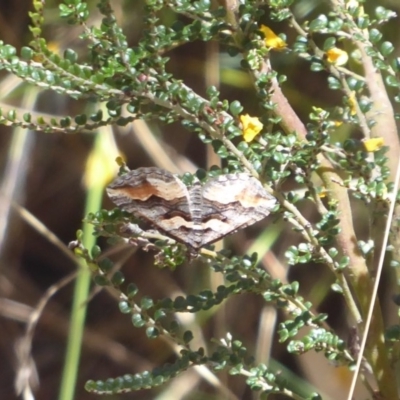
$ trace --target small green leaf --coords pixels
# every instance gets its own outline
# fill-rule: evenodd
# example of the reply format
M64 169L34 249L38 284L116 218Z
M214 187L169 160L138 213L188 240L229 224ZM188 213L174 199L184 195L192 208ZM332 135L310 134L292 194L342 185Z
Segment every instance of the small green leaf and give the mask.
M14 110L9 110L7 113L7 119L12 122L14 122L16 119L16 111Z
M382 43L380 48L382 55L386 57L394 51L394 47L392 43L387 41L386 41Z
M99 268L105 273L111 271L114 266L114 263L108 258L102 258L98 263Z
M230 105L230 111L232 114L232 115L236 116L243 112L243 106L239 103L241 102L234 100Z
M126 291L128 298L132 299L132 298L136 296L139 290L137 286L133 283L129 283L128 287L127 287Z
M357 24L360 29L367 29L370 25L370 19L368 15L366 14L362 15L357 18Z
M75 122L79 125L85 125L87 122L87 116L84 114L80 114L82 115L77 115L75 118Z
M318 72L324 70L324 67L322 63L320 62L315 61L313 62L312 63L310 67L311 71L316 72Z
M185 298L183 296L179 296L174 300L174 304L173 306L176 311L181 311L185 310L187 306L187 302Z
M336 38L334 37L328 37L324 42L323 49L325 52L331 49L336 46Z
M30 123L31 121L31 114L27 113L24 113L23 115L23 119L26 123Z
M119 286L125 281L125 277L121 271L116 271L113 275L111 279L112 284L117 287Z
M339 284L335 283L331 285L331 288L334 292L339 293L343 293L343 289L342 288Z
M25 46L21 48L21 58L27 61L30 61L33 57L34 53L32 49L29 47Z
M160 331L155 327L148 327L146 330L146 334L148 338L153 339L157 338L160 334Z
M394 18L396 17L396 13L381 6L377 6L375 10L376 18L377 16L378 20L382 21L382 22L389 19Z
M76 62L78 58L78 56L76 52L74 50L70 49L66 49L64 52L64 58L71 62L72 64Z
M119 308L122 314L127 314L131 313L132 309L132 308L128 302L124 300L119 302Z
M382 37L382 33L377 29L376 28L372 28L369 32L369 38L372 43L376 43L380 41Z
M336 78L332 76L329 76L328 79L328 84L330 89L335 90L339 90L341 88L341 84L339 80Z
M343 269L347 267L348 267L348 266L350 262L350 258L347 256L343 256L340 261L339 264L338 269Z
M103 117L103 113L102 110L98 110L98 111L90 116L90 119L94 122L99 122L101 121Z
M93 246L91 253L93 259L94 259L100 256L101 254L101 248L99 246L95 245L96 246Z
M309 26L310 31L314 31L312 32L324 30L327 26L328 22L328 18L323 14L322 14L312 21L311 22Z
M110 283L107 277L103 275L97 275L94 277L94 281L96 285L101 286L106 286L110 284Z
M393 325L387 329L385 333L385 337L388 341L395 342L399 342L400 340L400 325Z
M143 310L148 310L153 307L154 303L152 299L146 296L142 298L140 303Z
M331 248L328 251L328 255L329 253L330 257L335 258L338 254L339 253L337 249L335 248Z
M192 331L188 330L189 331L185 331L183 335L183 339L186 344L190 342L194 337Z
M154 317L154 320L157 321L160 319L164 318L167 315L164 310L160 309L158 310L156 310L153 317Z
M71 119L70 117L66 117L61 119L60 118L60 123L61 127L66 128L70 126L71 124Z
M146 323L146 322L143 318L141 314L136 314L132 315L132 322L134 326L138 328L143 327Z
M298 283L300 282L294 281L291 284L291 286L293 291L293 295L297 294L299 289L300 284Z
M385 79L387 85L393 87L400 87L400 82L395 76L391 75L387 75Z

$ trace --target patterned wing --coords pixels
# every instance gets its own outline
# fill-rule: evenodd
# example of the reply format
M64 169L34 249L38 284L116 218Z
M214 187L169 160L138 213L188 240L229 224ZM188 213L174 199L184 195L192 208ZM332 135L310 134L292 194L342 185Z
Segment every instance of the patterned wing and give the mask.
M189 207L189 194L185 185L171 173L162 169L153 167L147 168L139 168L123 175L116 179L108 186L107 191L109 197L118 207L135 215L147 221L164 233L181 242L186 243L186 233L193 225L191 213Z
M242 229L257 222L269 215L276 203L276 199L266 192L259 181L245 173L239 173L220 176L206 183L203 188L203 211L202 215L203 235L203 245L213 242L237 230Z

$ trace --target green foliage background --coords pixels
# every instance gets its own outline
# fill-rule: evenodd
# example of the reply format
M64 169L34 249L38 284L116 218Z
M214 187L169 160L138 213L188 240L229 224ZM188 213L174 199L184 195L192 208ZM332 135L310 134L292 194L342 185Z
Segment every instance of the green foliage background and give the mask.
M24 333L29 314L49 287L77 269L78 263L65 245L73 239L84 215L99 199L100 187L117 172L111 168L117 153L112 132L129 168L156 165L174 172L191 172L219 163L205 134L201 139L193 132L194 123L158 123L157 116L167 122L175 118L149 102L139 111L142 115L154 117L152 122L127 124L134 114L120 118L118 100L103 109L103 118L109 112L112 120L102 124L98 113L91 120L85 117L98 109L94 99L109 97L109 89L80 98L73 81L69 89L64 75L58 92L36 83L55 84L51 75L31 75L27 83L21 83L11 72L3 70L0 83L4 126L0 126L2 191L0 238L1 281L0 350L0 387L3 398L13 398L16 358L15 344ZM183 330L192 330L194 337L193 348L212 348L211 338L225 339L231 335L248 349L246 354L254 355L257 363L269 365L272 376L283 387L286 380L294 398L304 398L315 390L328 399L342 399L348 388L350 375L346 368L332 366L321 352L310 352L298 357L288 353L276 332L279 321L287 321L289 311L283 306L278 314L270 304L277 304L272 291L271 298L256 291L230 297L229 301L195 314L184 314L179 321ZM353 321L341 294L330 290L336 278L322 264L309 259L309 249L299 246L299 236L284 219L271 217L256 226L226 239L226 245L236 256L258 252L262 268L284 283L297 282L283 287L284 295L293 296L299 292L301 305L311 304L313 316L327 313L326 330L332 329L338 337L323 332L324 342L340 349L352 334ZM117 292L94 286L88 307L78 379L74 389L77 400L97 398L83 389L86 381L139 373L176 360L171 342L160 339L149 340L144 330L134 328L130 318L119 313ZM220 90L219 98L231 102L238 100L247 114L258 115L261 111L251 75L241 67L239 57L229 57L231 36L221 33L223 45L199 40L169 48L162 57L170 57L165 71L204 98L216 99L218 91L208 89L213 85ZM91 38L79 39L83 27L68 24L68 18L60 19L59 2L47 1L43 11L43 25L38 20L32 33L28 28L28 12L34 10L26 1L4 2L0 3L0 40L12 46L27 60L34 55L26 47L35 35L46 37L47 43L42 45L65 57L66 63L89 62L87 47ZM124 250L110 256L122 270L126 282L135 282L142 296L157 300L209 290L216 292L223 283L221 276L198 262L173 269L154 267L154 252ZM283 93L302 121L313 124L309 131L316 135L325 121L312 106L338 112L337 106L348 112L340 91L332 90L334 84L327 71L309 67L319 60L306 60L291 52L270 52L272 68L288 78L282 85ZM70 284L60 289L44 308L33 337L32 356L40 378L36 399L54 399L59 394L67 340L74 332L68 331L72 299L76 293ZM224 370L218 374L221 383L214 384L201 372L191 369L182 376L154 389L123 395L117 398L251 398L252 394L243 375L231 376ZM115 1L110 3L117 21L130 46L135 47L144 33L144 1ZM397 310L392 299L397 290L393 269L386 264L381 287L381 306L386 326L398 324ZM259 20L277 33L286 34L289 46L299 45L294 29L285 21L279 22L269 6L285 2L273 1L251 4L266 13ZM299 0L287 3L298 21L313 20L329 10L329 2ZM107 42L91 48L99 67L110 61L108 81L115 85L116 96L130 87L116 66L107 57ZM334 132L327 142L343 142L347 139L354 139L345 150L357 152L363 135L358 126L346 122ZM361 201L353 200L353 220L357 236L368 248L369 210ZM390 41L395 46L388 59L399 57L399 17L379 27L385 41ZM300 201L299 210L313 223L320 221L328 237L335 226L334 216L321 222L315 207ZM162 8L157 15L163 24L179 26L189 23L190 18ZM377 5L400 13L398 2L366 1L364 10L374 16ZM88 26L99 26L103 17L96 8L96 2L88 1ZM270 156L284 140L291 146L290 134L283 140L276 130L276 135L268 138L272 150L266 150L264 156ZM279 189L285 192L305 186L289 178ZM9 204L9 198L27 209L37 220L29 219L20 208ZM13 48L4 46L1 61L12 59ZM287 324L279 333L289 337L297 327ZM232 170L241 165L232 156L224 164ZM155 46L168 38L161 31L153 38ZM389 95L398 97L398 87L389 81ZM347 68L359 74L363 72L354 60ZM236 116L242 109L234 103L227 110ZM315 33L315 41L322 49L325 36ZM225 147L214 142L214 148L224 157ZM379 240L382 227L375 221L374 232ZM186 105L197 108L196 100L185 98ZM104 197L103 208L110 209L114 206ZM180 253L169 255L172 266ZM265 165L266 171L275 172L275 165ZM102 238L98 244L107 250L106 241ZM267 181L284 178L278 174ZM154 66L162 61L154 56ZM19 118L25 112L34 116ZM351 52L346 42L340 45ZM358 167L362 160L352 159ZM97 137L87 128L100 133ZM278 394L270 399L285 398ZM72 308L80 309L79 301ZM359 396L368 396L360 389Z

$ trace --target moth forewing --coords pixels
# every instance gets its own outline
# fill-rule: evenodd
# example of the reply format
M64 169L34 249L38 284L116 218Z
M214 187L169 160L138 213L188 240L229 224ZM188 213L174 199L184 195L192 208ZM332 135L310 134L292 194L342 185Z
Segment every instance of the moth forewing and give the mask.
M217 241L228 234L237 230L248 226L266 217L276 204L276 199L266 192L259 181L245 173L241 173L224 175L211 179L203 186L197 181L188 189L182 181L169 172L155 167L135 169L118 178L108 186L107 192L111 200L122 209L148 221L154 226L164 233L196 250L207 244Z

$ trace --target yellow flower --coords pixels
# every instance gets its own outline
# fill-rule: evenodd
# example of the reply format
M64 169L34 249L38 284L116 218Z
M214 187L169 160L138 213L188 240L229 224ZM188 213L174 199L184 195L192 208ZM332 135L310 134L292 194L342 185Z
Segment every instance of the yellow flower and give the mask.
M341 66L346 64L348 60L348 56L347 52L338 48L335 47L330 49L326 52L327 60L328 62L336 66Z
M321 188L318 194L318 197L322 199L322 198L326 198L328 194L328 192L325 188Z
M246 114L240 116L240 120L242 124L243 137L244 137L245 142L251 142L261 131L263 127L263 125L259 120L258 118L249 116L250 115Z
M353 90L348 98L348 103L350 107L350 113L352 116L356 114L357 111L356 108L357 101L355 96L355 92Z
M270 28L264 25L261 25L260 30L264 35L265 37L265 43L266 47L277 50L279 51L284 49L287 47L287 43L273 32Z
M51 52L60 56L61 56L62 51L60 47L60 43L59 42L51 41L47 43L47 49ZM33 58L33 60L40 63L43 62L44 57L43 56L42 54L35 54Z
M364 141L363 142L364 147L367 152L373 152L378 150L384 145L384 141L382 137L376 137L378 138L374 138L368 139Z

